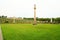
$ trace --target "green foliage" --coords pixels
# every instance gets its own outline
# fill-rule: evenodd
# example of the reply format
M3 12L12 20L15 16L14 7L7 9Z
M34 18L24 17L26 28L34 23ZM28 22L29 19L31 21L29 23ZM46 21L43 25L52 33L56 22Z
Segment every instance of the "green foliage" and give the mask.
M22 24L26 23L30 24L34 22L34 18L23 18L22 20L18 19L15 19L15 23L24 23ZM0 16L0 23L13 23L14 19L12 18L7 18L7 16ZM50 23L51 22L51 18L40 18L36 17L37 23ZM60 23L60 17L56 18L52 18L52 23Z
M56 20L54 20L58 23L60 23L60 18L56 18Z
M24 20L34 20L34 18L24 18Z
M0 23L5 23L5 21L7 18L7 16L0 16Z

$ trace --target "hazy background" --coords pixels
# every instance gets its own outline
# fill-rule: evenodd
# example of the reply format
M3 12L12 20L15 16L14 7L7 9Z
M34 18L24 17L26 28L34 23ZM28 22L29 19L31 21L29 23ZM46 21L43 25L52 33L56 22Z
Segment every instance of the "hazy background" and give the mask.
M33 7L34 9L34 5L35 3L37 7L37 11L36 14L37 12L37 17L42 18L44 18L49 17L47 18L56 17L60 17L60 0L0 0L0 15L4 15L10 17L10 16L13 17L13 16L18 17L34 17L34 11Z

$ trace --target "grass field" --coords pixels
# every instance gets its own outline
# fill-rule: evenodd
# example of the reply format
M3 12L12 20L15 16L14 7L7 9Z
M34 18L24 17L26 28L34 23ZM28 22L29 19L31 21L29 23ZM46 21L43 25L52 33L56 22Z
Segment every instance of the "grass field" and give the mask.
M40 24L36 25L28 24L1 24L2 28L3 36L4 40L60 40L60 24Z

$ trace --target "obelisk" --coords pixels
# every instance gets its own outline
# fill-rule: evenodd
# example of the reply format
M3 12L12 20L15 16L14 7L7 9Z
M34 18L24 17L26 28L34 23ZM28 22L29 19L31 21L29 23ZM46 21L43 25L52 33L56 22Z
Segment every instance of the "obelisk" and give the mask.
M34 4L34 25L36 25L36 4Z

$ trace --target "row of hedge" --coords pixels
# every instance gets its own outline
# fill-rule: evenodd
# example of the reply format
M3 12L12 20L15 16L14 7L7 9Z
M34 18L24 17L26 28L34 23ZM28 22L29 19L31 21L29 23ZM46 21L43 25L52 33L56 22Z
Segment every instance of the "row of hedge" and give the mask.
M56 17L58 18L36 18L38 24L39 23L51 23L51 19L52 19L52 23L60 23L60 17ZM20 20L15 19L15 21L15 23L32 23L34 22L34 18L23 18L22 20L18 19ZM6 17L8 16L0 16L0 23L10 23L14 23L13 20L14 22L14 19L8 18Z

